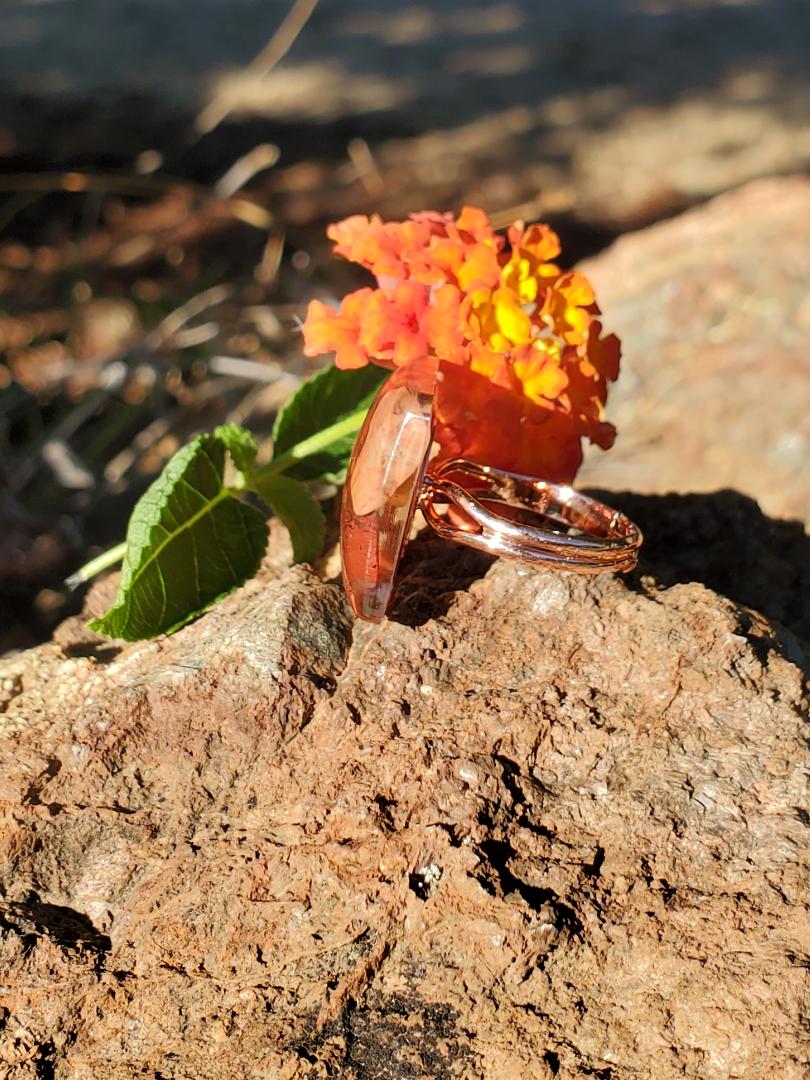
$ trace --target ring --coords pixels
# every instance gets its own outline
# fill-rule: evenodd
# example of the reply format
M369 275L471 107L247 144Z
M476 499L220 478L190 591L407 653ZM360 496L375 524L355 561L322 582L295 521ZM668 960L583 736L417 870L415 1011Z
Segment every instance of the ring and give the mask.
M630 571L636 564L643 534L627 516L565 484L558 484L458 458L430 463L433 438L432 395L410 384L401 369L388 378L376 396L358 436L348 467L341 508L341 557L346 594L357 617L374 622L382 621L390 605L397 571L417 508L439 536L499 556L584 574Z

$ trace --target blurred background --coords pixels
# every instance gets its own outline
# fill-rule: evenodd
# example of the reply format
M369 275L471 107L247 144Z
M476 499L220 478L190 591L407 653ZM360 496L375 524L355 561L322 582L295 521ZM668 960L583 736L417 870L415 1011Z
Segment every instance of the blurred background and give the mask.
M330 260L323 230L330 221L358 211L398 217L419 209L481 205L502 225L517 217L549 220L561 234L568 263L596 254L621 236L759 177L807 173L810 162L810 1L800 0L435 0L431 5L398 0L0 0L0 651L41 641L78 602L62 583L87 558L122 538L133 501L189 435L230 418L268 435L274 412L312 366L301 357L298 323L310 298L336 299L360 281L350 266Z

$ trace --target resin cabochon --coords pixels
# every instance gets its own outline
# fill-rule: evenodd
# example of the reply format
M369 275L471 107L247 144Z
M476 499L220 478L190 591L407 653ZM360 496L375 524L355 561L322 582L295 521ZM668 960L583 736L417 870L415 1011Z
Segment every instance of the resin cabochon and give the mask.
M341 509L341 555L345 587L351 605L357 617L376 622L383 619L390 603L397 567L407 540L418 501L432 442L432 397L399 369L386 380L375 398L356 441L348 468Z

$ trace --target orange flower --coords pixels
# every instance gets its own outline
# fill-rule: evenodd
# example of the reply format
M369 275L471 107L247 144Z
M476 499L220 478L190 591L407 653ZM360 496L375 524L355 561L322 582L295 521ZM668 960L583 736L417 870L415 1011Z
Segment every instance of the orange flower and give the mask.
M303 326L305 355L313 357L326 352L335 352L337 366L346 369L362 367L369 363L369 354L358 344L364 307L374 293L373 289L365 288L345 296L338 313L318 300L310 301L308 316Z
M559 481L571 481L582 459L581 441L584 437L607 449L616 433L603 418L608 383L618 376L619 344L614 335L604 337L591 284L580 272L564 272L554 261L560 254L559 238L548 225L513 225L508 231L508 244L495 233L485 212L467 206L459 216L424 211L403 222L384 222L378 216L349 218L328 228L337 253L363 266L377 277L378 289L361 289L345 298L338 312L313 300L304 325L304 352L310 356L333 350L339 367L355 367L371 361L385 367L405 367L430 379L438 370L434 411L441 456L454 454Z
M429 291L427 287L413 282L406 282L389 289L379 289L373 292L365 307L360 334L361 345L379 362L391 361L395 366L402 366L428 355L429 345L425 324L429 303Z
M541 408L513 389L494 384L486 376L452 365L441 363L434 404L435 436L440 448L439 458L447 459L458 456L520 473L539 476L553 482L564 483L572 481L582 461L581 436L572 426L566 413L551 406Z
M462 294L454 287L449 285L433 291L430 304L425 319L425 327L433 354L453 363L463 364L466 360L467 354L461 311Z
M422 251L430 242L431 230L428 224L414 219L400 223L395 222L385 223L377 214L369 218L357 214L327 228L327 236L335 242L335 253L368 269L378 277L388 277L401 280L408 276L403 256L410 251Z
M588 336L595 300L592 288L585 275L573 272L560 276L546 293L543 305L543 315L548 325L555 330L567 342L580 345Z
M549 261L561 253L559 238L547 225L537 224L526 229L521 225L512 225L508 232L511 254L503 270L503 278L506 285L512 289L523 303L534 303L544 286L551 283L561 275L560 268Z
M335 241L335 253L370 270L384 286L406 279L428 285L454 284L464 289L495 285L499 275L498 253L503 241L496 236L486 215L480 210L466 208L456 221L452 215L427 212L413 215L407 222L384 222L376 215L368 218L358 214L328 228L327 235Z

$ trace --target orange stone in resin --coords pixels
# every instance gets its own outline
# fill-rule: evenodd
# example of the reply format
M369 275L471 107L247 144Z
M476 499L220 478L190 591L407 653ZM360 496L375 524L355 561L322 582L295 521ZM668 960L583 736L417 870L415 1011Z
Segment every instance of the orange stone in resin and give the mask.
M352 608L358 617L375 622L382 620L390 603L396 571L413 519L432 442L431 394L425 391L425 381L399 369L383 384L359 433L349 465L343 493L341 513L341 552L344 582Z

